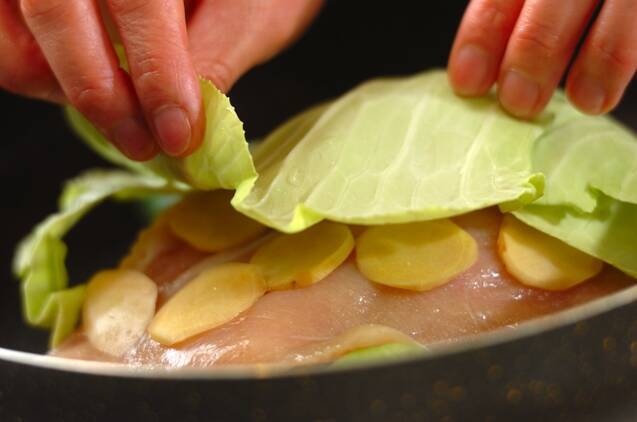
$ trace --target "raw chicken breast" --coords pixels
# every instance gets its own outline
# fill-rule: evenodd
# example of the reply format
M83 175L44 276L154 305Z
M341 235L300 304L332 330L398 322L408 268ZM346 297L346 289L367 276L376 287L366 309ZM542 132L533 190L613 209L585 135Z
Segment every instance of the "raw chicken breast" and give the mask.
M565 292L550 292L524 287L505 272L496 252L496 241L501 215L496 209L489 209L454 218L456 222L471 234L478 243L479 257L472 267L445 285L426 292L407 291L371 283L360 273L351 257L325 279L309 287L292 290L270 292L257 301L251 308L230 322L172 347L163 346L145 335L135 347L120 358L113 358L94 349L80 330L52 353L56 355L73 358L114 361L135 365L156 365L164 367L207 367L213 365L317 361L317 350L330 346L339 353L348 351L334 346L334 339L342 339L343 334L380 327L377 331L387 338L400 332L425 345L441 342L456 341L464 337L506 327L512 329L521 322L587 302L632 284L630 278L609 267L596 277ZM202 268L227 261L247 261L255 244L206 258L204 254L175 239L164 240L166 247L160 248L144 270L160 287L160 305ZM333 354L325 353L324 359L334 358Z

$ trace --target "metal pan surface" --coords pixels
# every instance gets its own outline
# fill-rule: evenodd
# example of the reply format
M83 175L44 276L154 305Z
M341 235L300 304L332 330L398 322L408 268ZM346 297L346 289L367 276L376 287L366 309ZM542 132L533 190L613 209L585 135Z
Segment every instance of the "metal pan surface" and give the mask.
M0 421L19 416L25 421L58 415L64 420L111 420L122 417L141 420L383 420L509 420L516 418L527 420L625 420L637 410L637 286L580 307L524 324L517 328L492 333L430 351L427 355L342 369L320 366L292 369L280 367L227 368L211 371L144 369L69 360L0 348Z

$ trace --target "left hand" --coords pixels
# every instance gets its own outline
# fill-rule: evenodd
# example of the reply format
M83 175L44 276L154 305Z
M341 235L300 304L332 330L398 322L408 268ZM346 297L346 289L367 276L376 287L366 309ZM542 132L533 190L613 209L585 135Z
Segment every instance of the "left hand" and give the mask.
M70 103L80 111L118 148L132 160L149 160L160 150L172 156L186 157L200 145L204 129L201 94L197 74L211 79L221 91L227 91L241 75L254 66L268 59L294 40L317 13L322 0L194 0L185 2L177 0L0 0L0 87L15 93L61 103ZM124 47L130 70L129 75L120 68L111 40L118 38Z

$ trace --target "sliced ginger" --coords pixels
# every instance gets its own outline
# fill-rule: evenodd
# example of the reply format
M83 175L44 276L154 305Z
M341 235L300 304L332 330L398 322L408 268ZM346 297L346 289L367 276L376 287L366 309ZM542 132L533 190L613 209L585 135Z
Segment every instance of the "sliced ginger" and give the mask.
M422 291L432 289L443 284L468 269L477 259L477 246L475 240L465 231L448 219L371 227L358 237L356 246L357 264L360 271L371 281L394 287Z
M260 269L256 266L244 263L227 263L209 269L198 275L166 302L156 314L148 329L150 336L155 340L165 345L170 346L228 322L244 311L250 308L265 292L265 284Z
M155 220L150 226L140 231L133 245L130 249L128 254L122 260L119 265L119 268L128 269L142 270L147 267L150 262L155 256L157 252L166 242L171 235L170 230L167 225L166 218L162 215Z
M349 255L353 249L354 243L352 234L347 226L342 224L324 221L301 232L293 234L280 234L260 247L252 257L251 263L260 267L264 274L266 284L269 290L279 290L291 288L295 286L306 286L321 280L338 267Z
M601 261L578 250L557 239L535 229L521 222L511 215L505 215L500 229L498 241L498 252L508 272L514 276L520 283L533 287L548 290L564 290L574 286L598 274L602 269L603 265Z
M219 190L211 192L199 192L190 194L168 210L165 215L168 225L174 234L198 249L209 252L217 252L232 247L237 246L256 238L265 231L266 227L236 211L230 204L231 192Z
M91 344L97 349L105 353L116 356L120 356L133 347L142 336L154 315L157 296L157 288L155 283L141 272L123 269L101 271L92 277L88 284L85 301L83 307L83 323L86 334Z

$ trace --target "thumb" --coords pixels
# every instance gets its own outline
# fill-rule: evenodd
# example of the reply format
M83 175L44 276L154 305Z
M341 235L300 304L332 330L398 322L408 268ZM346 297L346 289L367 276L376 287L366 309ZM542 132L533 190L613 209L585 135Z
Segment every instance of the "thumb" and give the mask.
M322 0L271 0L267 1L257 0L224 0L208 1L204 0L194 10L188 23L188 31L191 55L197 72L213 82L220 90L227 92L240 76L254 66L267 60L294 41L317 14L322 4Z

